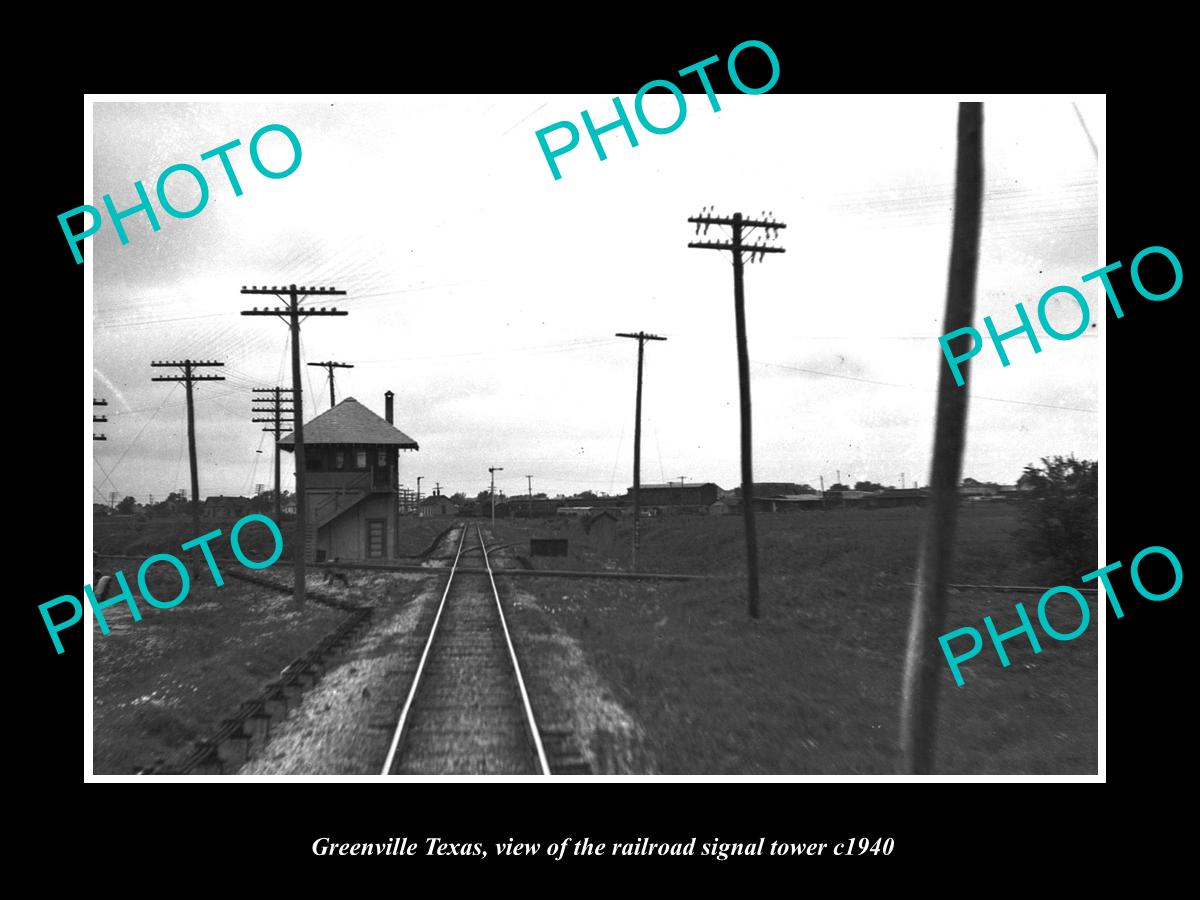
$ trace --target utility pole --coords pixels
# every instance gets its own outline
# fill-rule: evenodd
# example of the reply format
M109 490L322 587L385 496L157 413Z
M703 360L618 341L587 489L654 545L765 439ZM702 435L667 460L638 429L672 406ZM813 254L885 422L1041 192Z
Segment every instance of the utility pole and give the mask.
M748 245L745 240L755 228L762 229L765 240L774 240L785 225L768 217L759 220L747 219L739 212L730 217L719 217L702 211L702 215L688 218L689 223L695 223L698 235L702 225L706 234L711 225L730 227L732 233L730 242L690 242L688 248L711 249L731 252L734 275L734 297L741 412L741 452L745 533L747 550L749 615L753 618L759 617L759 587L756 534L753 505L753 488L749 368L744 303L743 272L743 252L748 253L751 263L764 258L766 253L783 253L785 248L770 246L761 241Z
M436 496L440 496L440 482L435 482L435 494Z
M640 447L644 346L646 341L666 341L663 337L639 331L635 333L616 333L616 336L638 340L638 353L635 418L633 490L634 498L634 516L632 534L632 571L638 571L638 555L640 531Z
M952 565L958 503L957 491L962 465L970 388L957 386L946 367L940 365L930 497L919 553L915 592L903 674L901 717L901 772L925 775L933 770L938 688L943 676L938 638L944 628L948 585ZM945 334L965 327L973 321L983 199L983 103L965 101L958 106L956 179L948 285L943 324Z
M330 409L336 404L335 393L334 368L353 368L353 365L340 362L330 361L323 361L321 362L311 362L307 363L308 366L321 367L327 369L330 398Z
M292 390L297 511L293 552L295 577L294 586L294 600L297 608L303 608L306 593L307 515L306 480L305 476L306 462L303 438L303 402L300 361L300 324L308 316L346 316L346 311L330 308L301 307L302 301L310 296L343 296L346 292L330 288L297 286L293 284L279 287L242 287L241 294L274 295L286 306L242 311L241 315L258 316L277 316L289 325L292 363Z
M284 424L293 422L294 418L285 418L285 414L289 416L294 412L293 408L284 408L283 403L291 401L292 389L279 387L252 389L252 393L271 395L265 398L254 397L252 403L270 403L268 408L252 408L255 415L265 415L269 418L252 418L253 423L270 423L261 429L265 432L274 432L274 513L276 523L282 523L281 488L281 467L279 442Z
M902 489L905 489L905 473L903 472L901 473Z
M97 415L93 414L92 423L107 423L107 415ZM107 407L108 404L106 399L94 399L92 405ZM102 433L93 433L93 440L106 441L106 435Z
M533 506L533 502L532 481L531 483L532 476L527 474L529 503L528 510L528 518L532 520L533 516L532 512Z
M495 518L495 508L494 485L494 473L497 471L503 471L503 467L489 467L489 472L491 475L491 486L490 490L491 512L492 526L494 530Z
M421 482L424 476L417 476L417 493L416 500L418 515L420 511L421 495Z
M195 433L193 387L196 382L225 380L224 376L196 374L194 370L199 368L224 366L224 362L208 361L195 361L186 359L182 361L151 362L151 367L160 368L179 368L182 374L177 376L155 376L151 380L155 382L180 382L185 384L186 394L187 428L191 482L191 508L193 525L198 532L200 515L199 504L199 493Z

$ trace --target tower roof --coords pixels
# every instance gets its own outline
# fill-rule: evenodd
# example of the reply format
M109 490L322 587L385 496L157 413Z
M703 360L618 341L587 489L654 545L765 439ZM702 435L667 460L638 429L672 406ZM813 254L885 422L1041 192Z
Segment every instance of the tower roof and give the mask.
M404 449L419 450L417 442L351 397L347 397L330 409L304 424L305 445L330 444L362 444L400 447ZM294 449L294 433L280 438L279 447L289 450Z

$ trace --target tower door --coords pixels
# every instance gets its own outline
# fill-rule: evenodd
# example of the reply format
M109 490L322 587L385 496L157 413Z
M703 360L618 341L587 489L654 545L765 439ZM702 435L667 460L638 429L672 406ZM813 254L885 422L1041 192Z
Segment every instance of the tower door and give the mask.
M386 519L367 519L366 524L367 533L366 548L367 558L386 558Z

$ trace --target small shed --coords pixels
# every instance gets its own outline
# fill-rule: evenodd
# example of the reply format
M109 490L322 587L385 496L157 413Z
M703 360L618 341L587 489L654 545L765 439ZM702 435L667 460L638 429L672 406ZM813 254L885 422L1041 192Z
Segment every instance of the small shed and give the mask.
M227 496L217 495L206 498L201 517L207 520L224 520L239 519L247 513L250 502L248 498L237 496Z
M433 495L423 499L420 504L419 517L455 516L459 514L459 508L443 495Z

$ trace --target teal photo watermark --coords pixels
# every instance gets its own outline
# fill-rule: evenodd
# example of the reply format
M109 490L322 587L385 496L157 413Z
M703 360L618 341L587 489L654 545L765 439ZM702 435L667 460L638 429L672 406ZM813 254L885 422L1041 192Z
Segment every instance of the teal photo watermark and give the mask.
M1037 305L1037 317L1045 333L1055 340L1068 341L1077 338L1085 332L1090 322L1090 312L1086 299L1080 291L1071 286L1059 285L1044 292ZM1182 287L1182 267L1176 255L1166 247L1152 246L1144 249L1133 258L1129 270L1131 280L1138 293L1147 300L1162 301L1174 296ZM975 327L967 326L940 336L938 340L957 385L961 388L965 382L959 366L980 353L986 343ZM1025 333L1035 354L1042 352L1042 347L1023 303L1019 302L1014 306L1020 325L1005 332L998 332L991 316L985 316L983 322L1003 367L1010 366L1010 360L1003 342ZM1079 305L1081 322L1071 331L1061 332L1050 326L1046 311L1048 300L1061 295L1067 295ZM1152 254L1164 257L1173 269L1174 281L1168 290L1158 293L1148 290L1142 279L1140 268L1144 260ZM1101 281L1116 318L1123 318L1125 314L1109 276L1111 272L1122 268L1122 263L1118 261L1082 276L1081 281L1085 283L1097 279ZM962 336L969 336L972 344L961 354L952 353L950 342Z
M682 125L687 115L687 104L684 93L671 80L655 79L644 84L636 94L633 105L635 116L644 130L655 135L671 134ZM780 74L779 60L773 49L761 40L746 40L732 49L726 64L730 80L740 93L751 95L764 94L776 85ZM580 141L580 131L572 121L563 120L534 132L555 181L561 179L562 175L556 159L577 147ZM584 127L600 161L607 160L607 153L600 139L601 135L619 128L623 130L632 148L640 145L633 126L620 97L612 97L617 119L597 127L588 110L580 112ZM737 61L739 55L752 47L764 54L771 67L771 76L763 85L755 87L748 86L738 72ZM653 89L667 90L673 96L678 109L674 120L669 124L651 122L644 109L645 95ZM721 108L706 69L721 60L714 55L678 71L679 76L697 74L713 112L719 112ZM552 150L546 136L560 130L567 132L566 142Z
M138 568L136 581L141 598L152 607L163 609L173 608L183 602L190 592L191 580L187 567L181 559L169 553L160 553L148 557ZM234 556L241 565L253 571L270 568L280 557L283 549L283 537L278 525L264 514L249 514L238 520L230 531L230 543ZM38 608L58 654L65 652L58 633L78 624L83 616L83 604L75 595L63 595L41 604ZM123 571L117 570L113 575L122 592L111 598L97 597L91 585L85 585L83 591L100 626L102 634L107 636L111 630L102 611L118 603L126 602L134 622L141 621L142 617ZM267 560L255 561L245 555L238 540L241 530L248 522L261 522L267 527L274 541L274 548ZM164 564L176 569L182 585L174 598L166 600L154 596L148 586L147 575L155 564ZM224 580L208 543L221 535L221 530L217 529L180 545L182 550L200 549L216 587L224 586ZM74 609L69 619L55 623L49 611L58 605L69 605Z
M191 163L176 163L163 170L157 178L155 192L159 205L171 217L181 219L191 218L199 214L208 204L210 193L208 183L202 171ZM282 179L293 173L301 162L302 153L299 139L291 129L281 124L268 124L257 130L250 140L249 155L254 168L268 179ZM96 206L85 204L58 215L58 221L78 265L83 259L78 246L81 242L99 232L104 222L104 215ZM130 242L122 221L139 213L145 214L154 233L162 228L143 181L137 179L132 186L140 202L119 212L110 193L103 195L102 202L122 247ZM270 132L279 132L290 142L293 156L292 162L282 170L274 171L265 166L259 153L259 141ZM168 199L166 189L168 178L177 173L194 179L199 189L199 199L190 210L177 209ZM241 146L241 140L234 140L199 155L201 162L218 157L235 196L242 196L243 190L229 156L230 152ZM91 224L78 233L73 232L67 220L81 213L91 217Z
M1036 615L1041 632L1052 640L1066 642L1074 640L1085 633L1091 621L1091 613L1087 600L1077 588L1061 585L1046 590L1038 601ZM1171 598L1181 589L1183 578L1182 566L1176 554L1163 546L1150 546L1137 553L1130 565L1129 574L1135 589L1143 598L1158 602ZM979 655L984 649L983 635L977 628L968 626L941 635L938 640L957 685L961 688L965 683L960 667L962 663ZM1015 610L1019 625L1001 633L990 615L983 617L983 625L1002 667L1009 668L1011 661L1005 649L1005 642L1024 634L1035 654L1041 653L1043 649L1034 626L1023 604L1017 601ZM1142 581L1140 567L1149 555L1164 556L1173 570L1174 584L1167 590L1158 594L1148 590ZM1110 573L1123 567L1118 561L1081 576L1082 583L1099 580L1117 619L1124 618L1124 612L1109 578ZM1062 630L1051 623L1049 611L1051 601L1060 596L1071 600L1078 609L1079 621L1073 628ZM1061 627L1070 613L1062 611L1061 607L1071 608L1071 602L1056 603L1055 617ZM971 645L964 650L961 642L952 652L951 641L968 638Z

